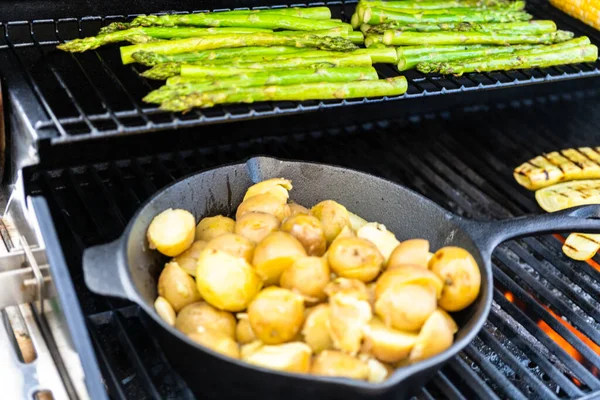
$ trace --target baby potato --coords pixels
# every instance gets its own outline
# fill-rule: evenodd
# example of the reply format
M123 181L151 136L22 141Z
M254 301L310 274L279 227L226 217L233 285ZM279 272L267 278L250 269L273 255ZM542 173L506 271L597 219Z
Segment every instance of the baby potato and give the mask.
M419 330L427 319L437 308L437 302L435 290L430 287L417 284L407 284L391 286L380 295L375 304L375 312L384 322L388 326L399 330L410 331L414 331Z
M362 227L368 223L367 221L355 214L348 211L349 217L350 226L353 231L357 231Z
M286 202L288 201L289 195L288 191L292 189L292 185L291 181L283 178L272 178L258 183L251 186L247 191L244 197L243 201L244 201L254 196L266 193L282 198Z
M363 330L372 317L371 307L367 301L358 299L353 296L339 293L329 298L330 311L328 328L335 348L352 355L356 355L360 349L363 336Z
M434 255L429 264L429 269L442 280L444 285L439 302L440 307L447 311L456 312L468 307L477 297L479 293L481 282L481 277L479 268L474 258L467 250L457 247L450 246L439 249Z
M400 267L404 265L416 265L424 268L428 268L429 250L429 242L424 239L410 239L412 240L407 240L401 243L394 249L389 258L387 265L388 270Z
M212 249L205 249L201 254L198 260L196 275L196 284L201 295L211 305L221 310L236 312L244 310L262 287L262 281L247 262L242 258L238 258L220 250Z
M322 256L325 252L327 243L323 229L320 222L315 216L301 214L294 216L290 216L282 223L281 230L290 234L296 238L303 246L309 256Z
M369 301L369 293L366 285L362 281L355 279L337 278L328 284L325 289L326 296L332 297L337 294L341 294L351 296L358 300L362 300Z
M325 350L316 356L313 362L312 368L310 372L314 375L317 375L333 377L343 377L362 380L367 380L369 376L369 369L367 363L360 360L352 356L339 351L331 350Z
M226 335L209 328L203 327L197 331L189 333L187 336L197 343L219 353L236 359L240 357L238 344L230 337Z
M314 353L317 354L324 350L333 348L333 343L328 328L330 308L328 304L322 304L307 310L308 312L302 331L303 339L311 348Z
M368 223L358 229L356 233L357 237L368 240L375 245L384 258L386 264L392 252L400 243L392 232L388 231L386 227L382 224L376 223Z
M290 213L291 211L291 216L302 214L304 214L308 215L310 212L307 208L299 204L295 203L289 203Z
M367 363L368 370L369 372L367 380L371 383L380 383L384 381L394 371L391 367L382 363L376 359L369 356L365 354L359 354L358 359L362 361Z
M250 212L241 216L236 223L234 232L246 238L255 244L257 244L263 240L267 235L275 231L279 228L280 224L279 220L273 215L261 212Z
M175 327L186 335L203 330L205 328L209 328L217 332L235 339L236 321L233 315L226 311L222 311L218 310L206 302L197 302L186 306L178 313L175 323Z
M248 307L248 317L252 330L258 339L267 344L277 344L284 343L293 339L300 330L304 321L304 305L303 298L289 290L277 287L270 287L261 291L253 300Z
M243 345L250 343L257 340L257 339L250 325L247 314L243 313L237 315L238 320L236 328L236 341Z
M415 344L408 359L412 362L420 361L434 356L448 349L453 344L453 332L446 315L442 314L438 309L432 313L423 326L418 336Z
M189 211L180 209L168 209L155 216L151 222L147 231L147 237L149 244L149 248L158 250L162 254L172 257L178 256L190 247L194 240L194 229L195 221L194 217Z
M278 218L279 221L282 221L290 215L290 209L285 200L280 197L268 193L264 193L249 198L243 201L238 207L236 215L236 219L240 219L245 214L252 212L261 212L273 215Z
M235 220L221 215L216 216L203 218L196 227L195 236L195 240L200 240L209 241L227 233L233 233L235 224Z
M254 250L254 244L248 239L240 235L233 233L228 233L213 239L207 243L206 248L220 250L230 254L236 257L245 259L249 263L251 262Z
M444 310L438 307L437 312L438 312L443 316L444 316L446 322L451 332L454 334L458 331L458 326L452 317Z
M166 264L159 277L158 284L158 295L166 299L173 308L175 312L179 312L183 307L201 300L200 294L196 287L194 279L189 275L175 262L171 262Z
M250 351L245 351L242 347L242 359L248 363L259 366L275 370L296 373L309 373L311 364L311 350L309 346L301 342L292 342L288 343L275 345L258 345ZM253 343L245 346L253 346Z
M158 296L154 303L154 307L157 313L165 322L171 326L174 326L176 318L176 314L172 306L164 297Z
M326 239L328 243L331 243L341 231L343 227L349 225L350 221L349 218L349 214L346 208L342 205L332 200L325 200L312 207L310 212L314 216L321 222Z
M197 240L185 251L173 259L172 261L177 262L181 268L183 268L189 275L195 276L196 272L196 266L199 255L206 246L208 242L201 240Z
M437 275L430 271L421 267L412 265L407 265L400 268L385 271L379 278L378 278L375 291L376 297L379 299L382 294L390 287L393 286L409 284L416 284L430 287L434 289L436 294L436 299L440 297L444 286L442 281Z
M289 289L304 297L305 301L314 303L326 299L325 288L330 280L330 270L326 259L319 257L305 257L298 259L290 266L283 271L280 280L280 286L284 288Z
M348 237L334 240L328 251L328 261L333 272L342 277L356 279L366 282L370 282L378 276L381 270L384 261L383 257L375 245L366 239Z
M288 233L278 231L271 233L256 246L254 253L252 264L259 277L264 281L266 286L271 285L278 284L283 271L294 263L297 259L306 257L306 251L300 242Z
M404 332L387 327L379 318L374 317L364 329L364 341L362 351L373 356L382 362L393 363L406 359L417 342L418 335L414 333Z

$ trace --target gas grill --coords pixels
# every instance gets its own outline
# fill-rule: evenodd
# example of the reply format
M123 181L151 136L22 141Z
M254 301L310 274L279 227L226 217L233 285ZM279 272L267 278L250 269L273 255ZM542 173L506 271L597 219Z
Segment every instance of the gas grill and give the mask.
M181 115L163 112L141 102L141 97L156 85L139 77L137 67L122 66L113 47L75 56L53 51L58 42L95 33L100 26L144 12L194 11L180 2L99 2L83 6L57 2L0 2L0 77L4 86L4 115L7 125L7 148L2 197L8 202L0 230L5 249L0 252L0 287L22 281L25 290L13 299L0 296L3 316L0 342L20 349L15 370L27 376L21 392L30 398L51 390L54 398L133 399L194 399L191 391L168 363L138 307L128 302L92 294L84 283L81 264L83 249L116 239L139 206L161 188L186 175L260 154L282 158L324 162L366 171L410 187L457 214L476 219L497 219L540 212L532 194L520 188L512 178L512 168L540 153L570 147L597 145L597 127L600 123L600 63L498 73L468 74L462 77L426 76L409 70L409 93L396 98L313 102L283 102L221 107ZM447 364L416 398L420 399L600 399L600 256L588 263L572 261L561 253L561 236L538 236L505 243L494 252L494 305L484 329L465 351ZM537 17L555 20L560 28L588 36L597 45L600 35L541 1L531 1L527 9ZM327 2L337 17L348 19L355 5L349 2ZM20 335L31 337L38 359L28 364ZM219 8L256 7L265 3L220 1ZM378 69L382 77L400 74L387 65ZM222 393L205 393L205 398L228 397Z

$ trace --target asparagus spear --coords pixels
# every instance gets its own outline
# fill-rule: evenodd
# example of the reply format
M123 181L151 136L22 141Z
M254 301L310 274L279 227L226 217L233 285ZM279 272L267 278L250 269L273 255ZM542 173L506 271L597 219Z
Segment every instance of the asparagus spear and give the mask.
M356 11L351 17L351 25L353 29L357 29L362 23L362 17L361 19Z
M353 43L358 44L363 44L364 42L364 35L359 31L353 31L348 33L347 38L349 40Z
M438 72L442 74L452 74L459 75L470 72L481 72L530 68L546 67L566 64L597 61L598 55L598 48L592 44L579 47L568 48L558 51L557 50L537 53L524 51L517 54L501 55L484 58L470 59L444 63L422 63L417 66L418 70L425 73L432 72Z
M377 8L371 8L369 7L365 9L362 22L374 25L396 21L404 24L419 23L436 23L459 22L473 22L477 23L496 22L504 22L525 21L531 19L531 15L521 11L509 12L504 11L474 10L455 12L451 9L447 10L449 12L437 14L413 14L401 13L390 10Z
M428 66L432 66L436 63L446 62L474 58L480 58L491 55L506 54L536 54L551 51L559 51L567 48L580 47L590 44L590 40L586 37L582 37L553 45L525 45L503 46L488 46L475 49L470 49L447 52L437 52L423 53L415 55L400 55L401 48L398 49L398 69L401 71L411 69L422 63L427 63Z
M311 83L283 86L265 86L227 89L201 93L196 93L166 101L161 105L162 109L173 111L184 111L196 107L210 107L217 104L238 103L251 103L259 101L294 101L317 100L360 98L364 97L391 96L401 95L407 91L407 82L403 75L395 78L370 81L363 81L339 83Z
M468 22L454 23L428 24L403 24L394 22L378 25L369 26L365 34L384 34L386 30L412 31L421 32L450 31L496 32L520 34L522 33L537 34L556 32L557 28L555 22L548 20L531 20L533 21L502 23L497 23L481 24Z
M442 9L470 7L475 8L504 8L516 10L522 10L525 5L523 1L488 0L417 0L395 1L367 0L362 0L359 2L366 6L393 9L419 9L423 10Z
M148 51L168 55L228 47L265 46L286 46L302 48L309 47L335 51L351 51L358 47L340 35L347 33L339 28L326 31L300 32L294 35L279 35L275 33L268 33L217 35L202 37L125 46L120 48L121 57L124 64L128 64L133 62L132 54L139 51Z
M372 35L370 34L365 37L365 41L364 42L366 47L369 48L377 44L383 44L383 35Z
M414 57L423 55L431 53L443 53L459 51L465 51L482 49L487 48L496 47L489 45L442 45L420 46L401 46L396 48L398 58L407 57Z
M164 86L148 94L143 100L150 103L161 103L167 99L181 97L192 93L212 90L267 85L287 85L303 83L330 82L347 82L361 80L378 80L378 75L375 69L371 67L364 67L360 68L336 68L281 70L269 70L214 80L193 80L173 85Z
M137 62L147 66L153 66L161 63L172 62L181 62L179 63L207 60L215 60L241 57L276 56L290 54L297 54L311 50L308 48L301 48L281 46L273 46L271 47L251 47L227 48L169 55L158 54L153 52L143 51L139 51L132 54L133 59Z
M387 45L440 45L463 44L492 44L499 45L522 44L549 44L561 42L573 38L574 34L572 32L560 31L538 35L518 34L510 34L491 32L433 32L425 33L394 31L386 31L383 37L383 43Z

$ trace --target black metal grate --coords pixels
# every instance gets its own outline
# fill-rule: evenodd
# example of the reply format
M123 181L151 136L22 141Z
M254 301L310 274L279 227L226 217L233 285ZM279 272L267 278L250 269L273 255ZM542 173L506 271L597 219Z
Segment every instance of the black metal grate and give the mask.
M404 123L385 121L293 136L265 138L224 146L38 173L28 185L30 193L47 199L104 379L112 397L118 399L192 398L185 385L170 367L140 318L138 307L125 302L93 295L86 289L81 273L81 255L84 248L116 238L139 205L158 189L187 174L224 163L262 154L284 158L320 161L359 169L405 184L458 214L481 219L501 218L539 211L532 194L519 187L512 179L512 169L523 161L541 152L573 146L595 145L600 98L590 99L552 99L539 104L511 104L492 109L480 108L460 114L431 119L420 117ZM509 242L494 251L495 292L492 311L483 331L467 349L447 365L420 393L419 399L591 399L600 397L600 348L592 344L600 345L600 271L587 263L570 261L561 252L561 243L552 235ZM553 338L569 342L570 349L561 348ZM573 333L561 321L575 327L580 333Z
M168 113L141 102L141 98L152 89L157 88L160 84L139 77L139 66L123 66L114 45L88 53L72 55L55 50L55 46L62 41L95 34L102 25L127 18L126 15L22 21L0 21L0 74L6 77L16 111L32 128L38 138L49 138L58 143L84 138L172 129L261 118L348 106L484 90L534 84L600 75L599 62L540 69L533 69L493 73L471 73L461 77L427 76L415 71L404 72L409 81L409 90L405 95L391 98L293 102L268 102L249 105L233 105L191 112L185 115ZM577 35L588 35L596 44L600 43L600 34L569 17L540 0L530 2L528 9L538 19L554 19L561 28L575 31ZM355 7L351 0L347 2L335 1L327 2L336 17L348 20ZM381 77L391 77L400 74L394 66L383 65L377 68ZM325 3L307 3L298 5L322 5Z

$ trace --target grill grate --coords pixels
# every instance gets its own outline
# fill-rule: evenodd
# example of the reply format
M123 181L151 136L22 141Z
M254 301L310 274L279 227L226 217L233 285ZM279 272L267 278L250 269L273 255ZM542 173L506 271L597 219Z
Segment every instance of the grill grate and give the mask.
M575 98L547 100L523 110L521 103L492 109L478 109L448 118L417 118L403 123L386 121L293 136L264 138L230 145L37 173L28 186L31 194L44 196L48 202L106 385L113 398L192 398L185 385L171 369L140 318L138 307L126 302L93 295L86 289L81 272L81 255L84 248L116 238L138 206L158 189L187 174L224 163L243 159L258 154L331 163L366 171L409 186L459 215L475 218L503 218L538 211L532 196L513 182L512 168L538 153L571 146L593 145L595 130L600 118L595 111L600 104L600 97L584 101ZM498 248L493 256L495 284L493 308L484 329L474 342L444 368L419 394L418 399L579 399L600 397L600 312L600 271L589 264L570 260L561 254L561 244L554 236L542 236L510 242Z
M185 115L168 113L141 102L141 98L152 89L158 88L159 84L138 76L140 66L122 66L115 45L83 54L66 54L55 50L55 45L62 41L95 34L102 25L127 18L118 16L71 18L0 22L0 74L6 77L16 104L21 103L19 112L33 129L38 138L51 138L55 143L84 138L172 129L268 117L355 105L377 103L525 85L600 75L599 62L557 67L481 74L473 73L460 77L427 76L413 70L403 73L409 81L409 90L405 95L391 98L290 102L268 102L250 105L232 105L191 112ZM532 1L527 9L539 19L554 19L560 28L572 30L578 35L586 34L596 43L600 42L599 34L543 2ZM332 9L334 17L348 20L355 7L351 0L347 2L334 1L325 3ZM378 66L380 77L391 77L400 74L394 66ZM324 3L307 3L299 5L321 5Z

